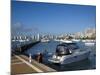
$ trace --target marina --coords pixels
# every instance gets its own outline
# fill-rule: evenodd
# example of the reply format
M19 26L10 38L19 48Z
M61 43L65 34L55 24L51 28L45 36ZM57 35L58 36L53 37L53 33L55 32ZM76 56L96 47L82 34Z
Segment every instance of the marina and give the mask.
M15 1L11 1L11 7L12 11L11 18L12 22L11 20L11 71L12 75L21 74L27 74L53 72L66 71L85 70L95 70L96 68L96 29L95 24L96 26L96 19L95 21L96 15L96 8L95 6L81 5L67 4L38 2Z
M33 47L24 53L28 54L31 53L34 57L34 54L36 54L40 52L40 53L44 53L45 50L49 51L46 53L49 53L45 55L48 60L47 55L49 57L53 55L51 54L54 54L56 50L56 47L60 42L51 41L50 43L40 43ZM91 61L89 62L95 61L94 57L95 59L95 48L96 50L95 46L96 45L92 46L93 47L90 46L86 47L88 46L84 46L88 49L86 50L91 50L91 53L89 57L92 58L93 55L93 59L89 60ZM94 64L91 65L95 66L95 62ZM82 46L81 44L81 48L84 48ZM96 67L92 67L90 68L95 68ZM85 50L85 49L86 48L82 49ZM92 63L88 64L90 65ZM85 64L80 64L83 65ZM87 67L89 68L91 67ZM48 63L48 62L47 61L47 63Z
M29 61L29 56L31 53L32 62L38 63L39 62L35 59L35 55L38 55L38 53L42 53L43 55L43 62L38 64L38 65L41 64L42 64L43 68L44 66L48 66L48 68L52 68L48 70L50 71L52 72L55 71L65 71L78 70L93 69L97 68L96 67L95 65L96 65L95 59L96 55L95 52L96 54L95 45L93 46L92 44L91 46L85 45L85 44L84 42L80 44L80 48L84 48L82 46L86 47L82 50L87 51L89 50L90 52L91 50L90 54L86 54L88 55L87 59L77 61L78 62L75 62L67 64L67 63L66 61L66 64L62 64L62 65L51 63L49 59L51 59L53 55L54 53L55 55L57 45L61 44L61 42L59 41L53 41L53 40L49 42L40 42L33 46L27 50L23 52L21 57L24 57L25 61L27 58L28 63ZM38 72L39 71L33 71L32 69L32 72L31 71L30 69L29 72L28 72L26 70L25 74L26 72L28 73L31 73ZM19 62L16 64L17 61L15 61L15 65L24 64L24 63ZM14 68L16 69L16 66L15 68L14 65L14 63L12 63L12 67L14 67L13 70L14 70ZM18 71L18 73L23 73L25 72L21 71L21 72ZM68 62L73 59L68 60L70 59L65 60L68 61ZM18 58L17 59L21 61L23 61ZM83 56L81 57L87 57L85 56L87 55ZM76 43L79 44L79 41ZM20 56L19 54L18 57ZM44 71L47 72L49 71ZM78 54L80 54L79 52ZM74 59L76 60L76 58ZM32 65L34 65L33 63ZM45 69L47 70L49 69ZM16 71L15 73L17 73ZM39 68L40 70L40 67Z

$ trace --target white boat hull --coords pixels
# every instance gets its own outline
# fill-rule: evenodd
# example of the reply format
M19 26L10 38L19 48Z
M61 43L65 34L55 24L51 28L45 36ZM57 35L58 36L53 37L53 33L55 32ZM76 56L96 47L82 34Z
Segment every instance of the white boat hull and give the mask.
M75 62L77 62L85 59L88 58L88 57L90 53L90 51L83 51L79 53L77 52L71 55L67 55L60 57L58 58L60 59L54 58L48 60L52 63L54 63L65 64L69 64Z
M49 42L51 40L43 40L42 38L41 42Z
M94 46L96 44L94 43L85 43L86 46Z

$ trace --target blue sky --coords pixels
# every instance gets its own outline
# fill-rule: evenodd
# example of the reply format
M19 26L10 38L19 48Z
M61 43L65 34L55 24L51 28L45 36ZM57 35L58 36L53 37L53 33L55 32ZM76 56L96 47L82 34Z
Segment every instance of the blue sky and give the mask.
M68 33L72 33L82 31L86 29L87 28L95 28L96 22L96 7L94 6L87 6L79 5L63 4L46 3L32 2L26 2L16 1L12 1L12 14L11 12L12 27L14 27L14 25L20 24L22 28L22 30L27 32L27 31L31 33L31 32L34 33L34 32L39 33L49 33L53 34ZM17 27L16 25L15 27Z

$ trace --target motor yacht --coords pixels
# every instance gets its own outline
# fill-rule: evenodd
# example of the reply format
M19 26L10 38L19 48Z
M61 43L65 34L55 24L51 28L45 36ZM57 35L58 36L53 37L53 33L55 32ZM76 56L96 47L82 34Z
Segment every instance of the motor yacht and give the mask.
M68 64L79 61L83 60L87 58L88 58L89 54L90 54L90 50L80 49L80 47L75 43L69 42L71 43L64 43L57 45L55 53L54 53L50 59L47 60L51 63L65 64Z

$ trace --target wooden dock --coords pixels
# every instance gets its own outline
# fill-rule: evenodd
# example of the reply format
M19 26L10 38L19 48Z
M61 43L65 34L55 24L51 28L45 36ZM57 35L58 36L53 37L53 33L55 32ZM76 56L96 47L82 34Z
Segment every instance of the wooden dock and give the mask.
M36 61L32 59L31 63L29 62L29 58L27 56L23 55L13 55L11 59L11 73L12 75L21 74L28 74L35 73L48 72L55 72L57 71L41 63L39 63Z

